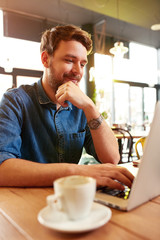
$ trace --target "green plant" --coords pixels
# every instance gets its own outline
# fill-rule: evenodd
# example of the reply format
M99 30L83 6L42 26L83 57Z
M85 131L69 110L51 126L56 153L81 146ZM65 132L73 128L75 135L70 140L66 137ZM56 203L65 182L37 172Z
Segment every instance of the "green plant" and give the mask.
M103 119L107 119L108 117L108 113L105 111L104 111L100 114L105 118Z

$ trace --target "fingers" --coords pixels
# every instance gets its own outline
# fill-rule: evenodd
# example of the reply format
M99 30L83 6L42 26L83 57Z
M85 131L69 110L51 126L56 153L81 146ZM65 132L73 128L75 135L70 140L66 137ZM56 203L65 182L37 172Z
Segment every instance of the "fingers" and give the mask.
M59 88L61 87L59 87L55 95L57 101L61 106L66 107L66 105L65 101L69 99L67 99L67 94L65 93L67 93L65 88L62 84L63 87Z
M106 186L110 188L115 189L122 190L123 191L125 187L123 186L125 185L123 185L119 182L110 178L106 179L108 181L105 181L105 184L103 185L97 185L101 187L104 186Z
M72 82L72 80L61 85L58 89L55 96L57 101L61 106L65 106L65 101L69 101L70 102L77 107L81 109L83 109L86 105L88 102L89 97L87 96L82 92L77 84Z
M135 177L132 173L125 168L123 169L125 169L124 172L125 170L127 177L131 180L132 184Z
M101 176L100 177L101 179L99 179L103 185L104 186L109 186L109 187L118 189L122 190L124 189L124 185L128 186L130 188L132 184L132 180L129 178L124 174L123 175L123 170L122 173L120 169L115 169L113 170L112 170L105 174L107 175L102 179Z
M117 169L120 173L120 180L118 179L116 179L120 181L126 185L130 187L134 179L134 177L132 173L125 168L123 167L116 167L119 169Z
M56 98L58 103L64 107L66 106L66 105L65 101L67 100L69 101L71 97L72 96L70 96L73 90L72 88L73 88L75 84L74 83L70 82L68 82L66 83L61 85L58 89L55 95ZM73 86L71 85L73 84Z
M117 189L124 190L124 185L128 186L130 188L132 184L134 177L126 168L117 166L110 164L96 164L98 165L93 165L87 166L85 166L90 168L88 170L87 168L88 175L92 175L92 177L96 178L98 187L99 186L108 186L108 187Z
M61 97L66 91L65 88L65 86L63 86L64 84L60 86L57 90L55 95L57 99Z
M57 97L59 95L61 95L69 91L69 89L72 89L76 86L78 85L76 84L71 81L65 83L61 85L60 85L56 93Z

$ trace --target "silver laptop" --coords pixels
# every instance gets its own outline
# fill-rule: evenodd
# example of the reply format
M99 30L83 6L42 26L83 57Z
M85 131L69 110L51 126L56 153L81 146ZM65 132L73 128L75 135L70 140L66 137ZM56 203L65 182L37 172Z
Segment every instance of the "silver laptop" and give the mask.
M134 208L152 199L160 194L160 102L157 102L154 115L149 134L145 143L144 151L142 159L140 163L138 172L135 178L129 193L125 194L125 198L117 197L116 194L113 196L102 189L101 190L97 190L96 194L95 201L120 210L129 211ZM127 199L127 194L129 196Z

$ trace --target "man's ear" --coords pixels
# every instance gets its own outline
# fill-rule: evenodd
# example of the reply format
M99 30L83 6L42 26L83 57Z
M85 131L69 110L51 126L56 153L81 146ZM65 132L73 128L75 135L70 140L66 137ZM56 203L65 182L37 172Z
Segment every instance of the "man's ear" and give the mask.
M49 54L45 51L44 50L41 54L41 60L44 67L48 68L49 64Z

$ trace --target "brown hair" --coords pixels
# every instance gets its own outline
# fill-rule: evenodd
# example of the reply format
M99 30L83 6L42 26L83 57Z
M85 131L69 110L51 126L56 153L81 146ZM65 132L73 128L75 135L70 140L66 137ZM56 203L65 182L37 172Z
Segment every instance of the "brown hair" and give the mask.
M46 50L49 55L52 55L57 48L61 40L66 41L75 40L79 42L86 48L88 56L91 53L92 49L92 44L91 35L87 32L76 26L72 25L65 25L63 26L57 26L49 30L46 30L43 34L41 38L41 42L40 49L41 53Z

